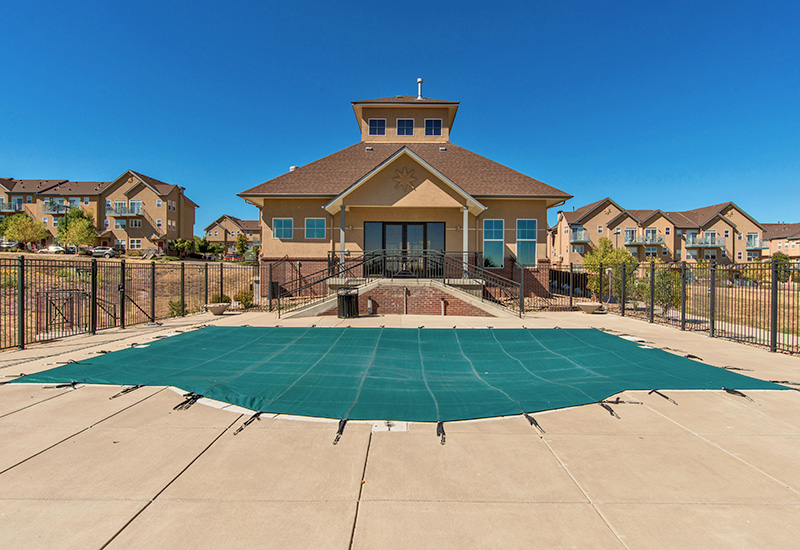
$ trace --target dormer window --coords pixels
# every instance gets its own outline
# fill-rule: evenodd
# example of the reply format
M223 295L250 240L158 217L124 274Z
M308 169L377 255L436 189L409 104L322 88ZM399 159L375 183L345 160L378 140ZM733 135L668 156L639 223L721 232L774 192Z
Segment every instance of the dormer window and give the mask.
M442 136L442 119L425 119L425 136Z
M369 135L374 136L382 136L386 134L386 119L369 119Z
M397 119L397 136L413 136L414 123L414 119Z

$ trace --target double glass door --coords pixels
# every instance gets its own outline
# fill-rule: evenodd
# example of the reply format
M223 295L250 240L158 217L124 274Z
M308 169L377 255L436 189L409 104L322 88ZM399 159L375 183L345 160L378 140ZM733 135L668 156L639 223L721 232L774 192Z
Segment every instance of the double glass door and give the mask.
M445 224L441 222L365 222L364 227L364 253L380 250L385 251L381 256L381 261L370 267L370 274L377 275L380 271L384 276L403 277L435 277L436 273L429 273L438 263L429 258L427 253L431 251L444 252Z

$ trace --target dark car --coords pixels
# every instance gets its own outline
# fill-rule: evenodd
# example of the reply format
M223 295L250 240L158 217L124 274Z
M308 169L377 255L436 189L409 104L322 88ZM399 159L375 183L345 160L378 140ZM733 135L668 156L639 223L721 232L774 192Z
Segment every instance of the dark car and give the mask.
M22 246L19 242L15 241L3 241L5 242L0 242L0 250L8 251L13 250L15 250L21 248Z

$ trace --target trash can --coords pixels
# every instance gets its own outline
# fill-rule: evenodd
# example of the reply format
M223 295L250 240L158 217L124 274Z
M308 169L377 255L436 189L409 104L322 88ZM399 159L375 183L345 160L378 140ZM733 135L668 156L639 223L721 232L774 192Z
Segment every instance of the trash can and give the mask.
M358 288L340 288L338 292L337 300L338 304L338 318L356 318L359 316L358 303Z

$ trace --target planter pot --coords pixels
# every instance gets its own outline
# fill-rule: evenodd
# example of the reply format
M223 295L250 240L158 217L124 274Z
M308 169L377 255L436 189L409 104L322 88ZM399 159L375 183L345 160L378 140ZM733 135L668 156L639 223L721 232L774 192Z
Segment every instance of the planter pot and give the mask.
M597 312L603 307L602 304L595 302L588 302L584 303L580 303L576 304L584 313L589 314L593 314Z
M230 307L230 303L215 303L213 304L207 304L205 308L214 315L221 315Z

